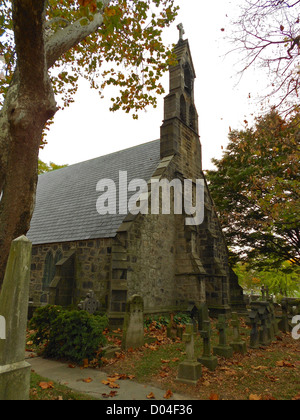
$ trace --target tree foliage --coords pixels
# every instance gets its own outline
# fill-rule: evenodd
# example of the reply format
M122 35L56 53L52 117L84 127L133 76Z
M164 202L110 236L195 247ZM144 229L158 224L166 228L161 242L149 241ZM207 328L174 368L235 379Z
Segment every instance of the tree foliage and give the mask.
M240 6L241 10L239 19L233 22L231 39L234 45L234 50L238 53L242 72L253 66L259 66L265 70L269 81L266 97L271 97L278 108L286 113L299 110L299 103L298 98L300 82L300 2L296 0L244 0Z
M300 132L300 114L286 123L275 110L266 116L257 118L255 127L237 131L231 131L229 135L229 144L221 160L212 160L218 169L207 172L211 191L214 200L231 249L238 258L254 262L265 267L280 267L284 261L289 261L293 264L300 265L300 203L299 199L300 189L300 150L299 146Z
M173 54L171 48L165 46L162 40L162 31L173 22L177 14L178 7L174 6L174 0L113 0L100 2L95 0L49 0L45 17L45 25L46 48L58 39L62 34L73 31L76 26L87 28L87 36L73 45L59 56L53 57L49 51L48 67L55 69L51 73L51 79L55 93L61 95L62 99L61 106L66 106L72 102L74 94L77 90L79 77L83 77L89 80L91 86L99 91L101 95L104 88L109 85L118 86L120 94L113 101L111 111L122 109L126 112L134 111L133 117L137 118L137 111L143 109L149 105L156 106L157 96L165 92L160 82L161 76L176 59ZM0 94L3 100L13 76L17 61L14 38L11 1L0 0L0 55L4 64L4 75L0 81ZM100 12L103 17L101 25L89 34L88 28ZM114 64L108 66L109 61Z
M69 165L58 165L52 162L51 162L48 164L39 159L38 162L38 175L60 169L65 167Z
M251 265L238 263L234 269L239 278L239 282L242 287L249 292L252 290L259 294L263 285L268 287L270 293L276 296L296 297L299 296L300 290L299 278L300 274L300 268L292 265L292 263L287 261L283 263L280 268L271 270L259 270L251 268Z

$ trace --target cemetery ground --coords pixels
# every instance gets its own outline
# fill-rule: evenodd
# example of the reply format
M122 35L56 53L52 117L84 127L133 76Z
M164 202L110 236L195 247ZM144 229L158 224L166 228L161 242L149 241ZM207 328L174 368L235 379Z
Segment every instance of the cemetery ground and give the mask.
M113 400L117 396L120 383L124 380L132 380L141 384L150 384L165 391L164 399L168 400L175 393L183 395L188 399L207 400L300 400L300 342L292 338L291 334L280 333L270 346L253 350L249 348L245 356L236 353L229 359L218 357L218 368L213 372L202 366L202 376L198 381L196 386L183 384L176 381L179 364L185 360L185 344L180 338L172 339L168 338L165 326L154 321L145 327L145 345L137 349L119 350L113 359L100 358L102 360L83 361L82 369L91 368L99 369L107 374L107 393L103 395L103 399ZM75 394L67 388L52 382L44 378L39 378L36 373L32 372L32 377L30 397L32 400L55 399L93 399L86 396ZM109 344L121 347L122 331L118 329L104 331ZM241 317L241 337L249 344L250 328ZM201 356L203 349L202 340L198 332L195 337L195 350L196 356ZM219 339L216 327L216 320L212 320L213 335L211 344L216 345ZM232 340L232 329L228 327L228 342ZM36 351L28 340L27 349ZM155 396L152 392L146 398L155 400ZM75 364L67 364L71 370Z

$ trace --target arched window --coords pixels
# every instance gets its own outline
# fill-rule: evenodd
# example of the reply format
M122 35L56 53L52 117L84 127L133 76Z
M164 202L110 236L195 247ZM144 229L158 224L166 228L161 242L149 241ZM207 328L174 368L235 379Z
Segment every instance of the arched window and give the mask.
M189 124L190 128L193 128L191 129L196 130L196 116L195 109L194 105L190 105L189 114Z
M54 278L55 274L55 265L52 251L50 250L47 254L45 260L44 273L42 283L42 289L45 290L48 288Z
M63 257L62 251L60 249L58 250L57 250L54 260L54 265L56 265Z
M184 67L184 76L185 90L190 94L191 94L193 86L193 79L191 70L189 64L186 64Z
M181 120L185 123L187 122L187 115L186 102L184 96L185 95L181 95L180 102L180 116Z

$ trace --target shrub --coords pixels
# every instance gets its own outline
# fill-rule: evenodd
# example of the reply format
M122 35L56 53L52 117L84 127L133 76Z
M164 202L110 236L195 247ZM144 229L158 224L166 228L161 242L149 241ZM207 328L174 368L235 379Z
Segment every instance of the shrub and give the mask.
M66 310L60 307L47 305L46 307L40 308L36 311L30 323L30 328L36 329L36 333L32 338L35 344L44 343L43 356L58 359L63 358L78 363L85 359L93 359L100 347L106 345L106 340L103 334L104 329L108 326L108 320L106 316L95 316L83 311L74 310L72 311Z

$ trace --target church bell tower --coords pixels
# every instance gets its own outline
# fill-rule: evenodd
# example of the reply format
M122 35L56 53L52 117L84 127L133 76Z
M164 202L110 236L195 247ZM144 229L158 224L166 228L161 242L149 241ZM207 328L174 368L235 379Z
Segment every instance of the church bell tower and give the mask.
M180 38L174 50L177 60L177 64L171 67L169 71L169 79L170 89L169 93L164 100L164 121L161 130L161 159L171 155L177 155L189 160L190 164L194 166L196 173L184 173L184 167L181 168L184 176L199 177L202 170L201 157L201 146L199 137L198 116L194 100L195 97L194 84L196 76L193 63L188 40L183 40L184 31L181 23L178 27L180 34Z

